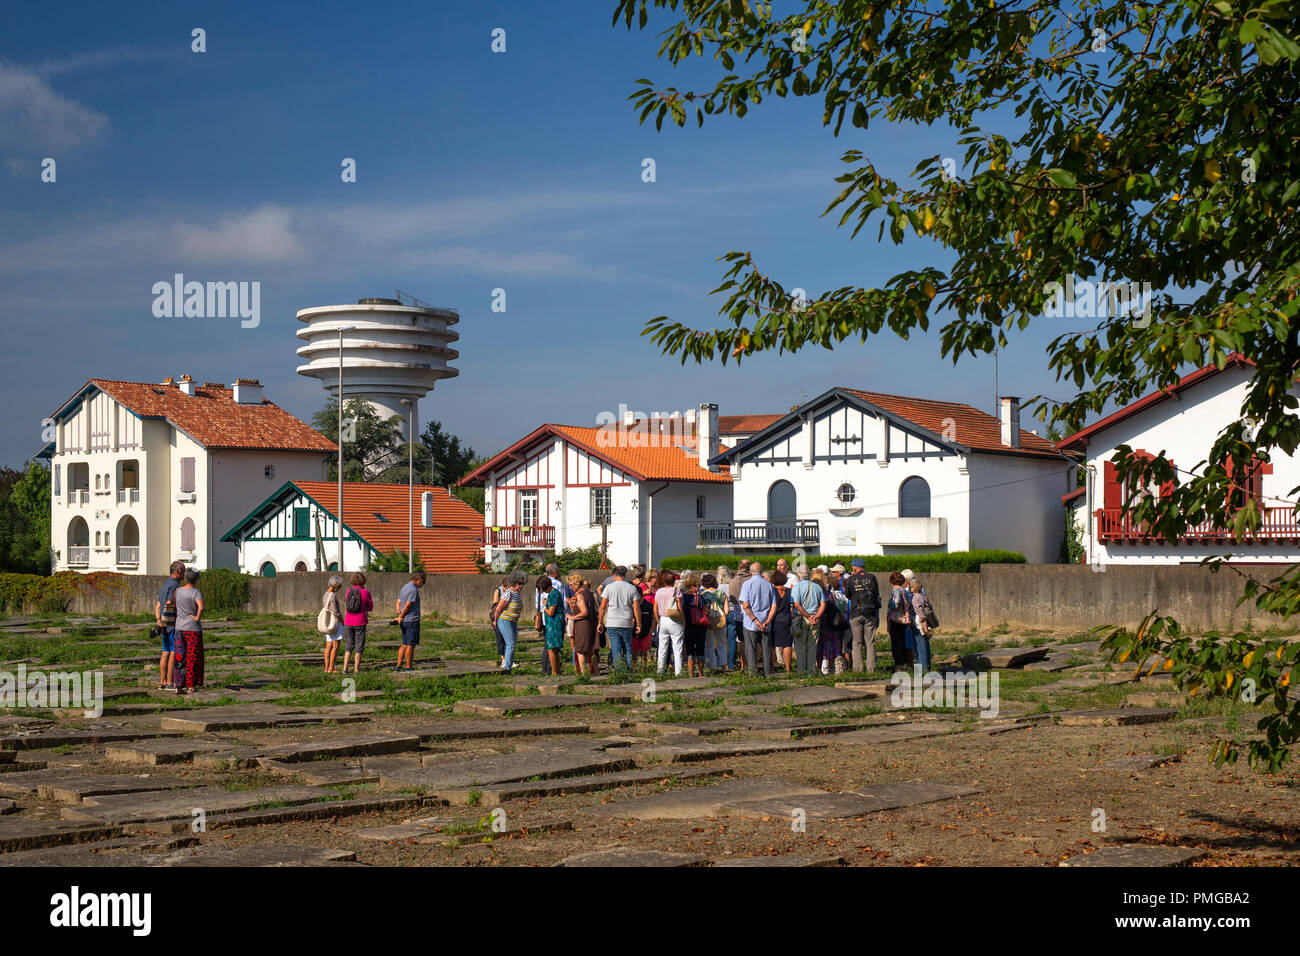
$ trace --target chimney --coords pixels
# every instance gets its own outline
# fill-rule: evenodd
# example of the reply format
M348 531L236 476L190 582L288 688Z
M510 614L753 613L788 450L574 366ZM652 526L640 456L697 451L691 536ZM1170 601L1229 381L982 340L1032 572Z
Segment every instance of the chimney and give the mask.
M428 529L433 528L433 493L428 491L424 491L421 497L421 527Z
M710 460L715 456L719 430L718 407L717 403L700 403L697 421L697 449L700 467L712 472L717 472L719 467L715 464L710 464Z
M632 410L625 407L623 409L623 426L631 426L635 420L635 412Z
M191 376L187 375L182 375L179 384L180 391L188 396L193 396L195 393L195 386Z
M170 377L166 377L161 384L167 386L171 386L175 384L174 378Z
M234 402L243 405L260 405L262 401L262 385L257 379L238 378L232 388Z
M1012 396L1001 396L1000 404L1001 444L1013 448L1020 448L1020 413L1019 398Z

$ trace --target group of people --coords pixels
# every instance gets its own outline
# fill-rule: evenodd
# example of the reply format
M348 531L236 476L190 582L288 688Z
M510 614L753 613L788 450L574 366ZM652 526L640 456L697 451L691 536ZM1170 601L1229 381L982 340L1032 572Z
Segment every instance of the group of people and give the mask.
M340 645L345 646L342 673L346 673L351 662L354 674L359 671L365 647L370 614L375 608L372 592L366 587L366 575L360 571L350 574L348 590L340 595L344 583L341 575L333 574L329 579L317 620L317 629L325 636L324 669L326 673L337 673L337 658ZM395 607L395 617L388 622L400 626L401 637L396 668L396 672L413 672L415 648L420 644L421 590L427 578L423 571L415 570L399 591Z
M575 571L562 580L558 566L550 563L533 584L534 625L544 643L542 673L559 674L564 658L570 658L578 674L600 674L602 650L607 649L607 670L648 667L653 647L657 673L663 674L671 663L675 674L702 676L709 671L745 670L771 676L779 665L786 672L832 674L876 671L875 639L884 609L893 667L930 666L930 636L938 620L922 584L909 569L890 573L890 593L883 604L876 576L866 572L863 558L853 559L850 570L841 565L791 568L786 558L779 558L770 572L757 561L741 560L734 570L722 565L716 573L618 566L593 590L591 582ZM514 667L521 619L528 596L528 576L517 569L502 579L493 596L489 617L494 629L500 668L508 672Z
M201 575L197 569L186 567L183 562L175 561L169 567L169 574L160 589L155 607L155 635L161 639L162 651L159 663L159 690L173 690L179 694L188 694L204 686L204 648L202 634L203 596L197 585Z

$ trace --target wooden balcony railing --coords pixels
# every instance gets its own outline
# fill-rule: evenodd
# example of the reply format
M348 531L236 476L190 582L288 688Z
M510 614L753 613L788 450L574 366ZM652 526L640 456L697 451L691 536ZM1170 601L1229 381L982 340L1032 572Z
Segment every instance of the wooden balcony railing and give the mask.
M703 521L698 523L699 548L727 548L739 546L762 547L815 546L819 545L819 525L816 519L796 519L787 521L750 520L726 521Z
M553 550L555 543L555 526L486 526L484 530L484 544L490 547L528 549L540 548Z
M1097 509L1096 514L1098 539L1105 541L1154 541L1163 539L1121 509ZM1259 541L1280 540L1300 540L1300 521L1292 507L1267 507L1259 509L1260 525L1257 530L1244 532L1243 539ZM1238 540L1231 529L1231 519L1208 519L1188 528L1180 537L1181 542L1212 542Z

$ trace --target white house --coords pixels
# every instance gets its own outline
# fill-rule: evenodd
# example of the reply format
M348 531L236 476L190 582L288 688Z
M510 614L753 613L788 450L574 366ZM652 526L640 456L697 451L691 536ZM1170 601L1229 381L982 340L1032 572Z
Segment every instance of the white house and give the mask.
M1300 485L1300 461L1276 449L1270 453L1271 462L1255 464L1241 493L1255 498L1262 517L1261 528L1246 540L1235 540L1230 531L1230 519L1201 522L1174 545L1150 534L1121 511L1134 492L1120 483L1112 460L1119 445L1128 445L1136 454L1164 455L1173 465L1180 482L1200 472L1220 431L1230 422L1241 418L1253 364L1244 357L1234 355L1222 370L1210 365L1184 376L1176 384L1135 401L1061 441L1058 448L1082 455L1086 464L1086 485L1061 501L1074 512L1088 562L1098 566L1117 564L1194 564L1211 555L1229 555L1233 561L1288 564L1300 561L1300 528L1287 492ZM1162 489L1150 488L1138 493L1159 495Z
M222 536L289 476L324 477L326 458L337 446L309 426L264 398L260 382L241 378L231 387L211 382L199 385L186 376L157 384L91 379L51 415L54 438L47 450L51 465L53 569L164 575L176 558L200 569L237 565L236 546L221 541Z
M714 459L731 467L734 520L700 521L699 546L726 551L800 548L810 553L899 554L995 547L1022 552L1031 563L1056 561L1063 531L1060 495L1069 489L1073 464L1048 441L1020 428L1018 398L1003 397L1001 420L964 404L897 396L846 388L834 388L787 413Z
M484 557L489 563L497 557L590 547L606 540L607 554L615 561L653 565L665 557L694 551L699 520L731 521L731 479L727 468L710 461L721 450L717 405L705 404L695 413L663 419L627 418L593 427L544 424L463 478L461 484L485 486Z
M347 482L343 485L343 557L345 571L363 569L377 553L408 552L411 540L425 570L430 573L478 573L475 559L480 551L483 515L441 486ZM338 484L334 481L298 481L285 482L222 537L238 548L238 566L244 572L270 578L291 571L338 570ZM414 514L413 534L407 517Z

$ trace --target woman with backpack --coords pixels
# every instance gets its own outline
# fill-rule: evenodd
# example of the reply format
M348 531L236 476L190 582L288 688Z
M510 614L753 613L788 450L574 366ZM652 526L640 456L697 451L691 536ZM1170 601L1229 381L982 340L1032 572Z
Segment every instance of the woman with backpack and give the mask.
M689 676L705 676L705 643L710 626L709 609L711 602L700 593L700 578L692 571L687 571L681 579L677 600L677 606L682 618L684 634L683 643Z
M646 567L638 563L631 568L631 582L641 592L641 628L631 643L635 665L648 665L654 623L653 616L653 590L646 580Z
M317 629L325 635L324 668L325 673L336 673L337 654L344 630L343 614L339 602L338 593L343 583L342 577L334 573L329 579L327 589L322 598L322 608L318 615Z
M489 611L488 620L493 629L499 661L499 667L504 667L505 659L505 640L495 616L497 607L500 602L506 586L507 579L503 577L494 590Z
M700 593L709 603L708 611L710 622L705 641L705 665L708 670L725 670L728 664L727 639L727 617L729 602L725 587L720 583L718 577L711 573L705 573L701 580L702 587Z
M895 668L911 668L913 661L907 646L907 633L913 614L911 597L905 585L905 579L900 572L895 571L890 574L891 593L888 600L887 621L892 656Z
M353 673L358 673L365 645L368 622L368 614L374 607L371 594L365 586L366 578L362 572L354 572L350 577L350 586L344 598L344 628L345 650L343 672L347 672L350 655L353 661Z

